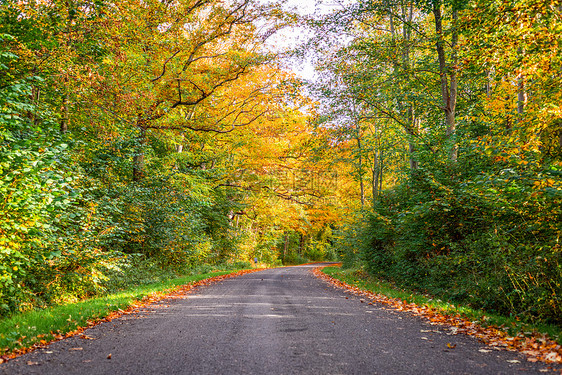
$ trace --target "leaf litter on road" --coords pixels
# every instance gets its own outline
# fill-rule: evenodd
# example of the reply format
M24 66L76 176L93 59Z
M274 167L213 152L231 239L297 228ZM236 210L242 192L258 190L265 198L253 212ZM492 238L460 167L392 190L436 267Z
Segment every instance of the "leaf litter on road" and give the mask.
M43 348L54 342L78 335L83 339L92 340L96 339L88 336L82 333L87 329L102 323L111 321L117 318L135 313L140 309L161 301L165 299L177 299L186 298L186 294L196 287L206 286L234 277L263 270L263 268L258 268L234 272L229 274L216 276L172 288L166 291L152 293L135 302L125 309L119 309L108 314L106 317L88 321L86 326L78 327L74 330L63 334L59 332L51 332L54 338L49 341L43 340L29 347L22 347L0 356L0 364L7 362L10 360L40 348ZM75 351L83 350L82 348L72 348L68 350ZM108 359L112 358L110 353Z
M493 349L500 350L518 351L526 355L529 362L557 363L562 365L562 346L546 335L536 332L511 336L502 328L495 326L483 326L464 317L460 314L449 314L436 308L425 305L419 305L365 290L348 284L321 272L322 267L318 267L312 270L315 276L338 288L342 289L359 297L367 298L374 302L389 306L398 311L410 312L414 315L426 318L433 325L440 325L450 327L449 335L456 335L462 333L476 337ZM479 351L485 353L491 350L481 349Z

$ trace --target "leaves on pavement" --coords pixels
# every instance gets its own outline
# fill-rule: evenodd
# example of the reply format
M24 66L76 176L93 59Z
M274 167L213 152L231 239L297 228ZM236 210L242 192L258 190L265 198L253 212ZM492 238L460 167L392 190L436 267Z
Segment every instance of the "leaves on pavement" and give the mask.
M338 280L323 273L320 267L313 270L314 275L336 287L363 298L368 298L374 302L386 305L398 311L403 311L428 319L432 325L450 326L452 335L462 333L476 337L494 349L503 350L518 351L528 356L528 362L562 363L562 347L546 335L535 332L528 335L521 333L515 336L511 336L502 328L494 326L483 326L467 319L459 314L448 314L435 308L426 305L422 306L361 289ZM490 352L480 348L479 352Z

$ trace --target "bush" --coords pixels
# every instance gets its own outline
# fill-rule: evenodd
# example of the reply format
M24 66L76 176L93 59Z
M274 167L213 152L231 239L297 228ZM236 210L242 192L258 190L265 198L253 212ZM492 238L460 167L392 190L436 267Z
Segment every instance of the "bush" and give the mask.
M362 257L367 269L371 274L386 278L400 285L497 313L519 316L526 319L562 325L562 252L559 244L561 213L561 197L547 196L547 192L534 189L533 184L519 180L514 183L504 179L491 184L485 178L469 183L455 183L453 178L441 183L426 170L405 184L383 194L376 203L373 213L369 214L365 226L358 235L362 243Z

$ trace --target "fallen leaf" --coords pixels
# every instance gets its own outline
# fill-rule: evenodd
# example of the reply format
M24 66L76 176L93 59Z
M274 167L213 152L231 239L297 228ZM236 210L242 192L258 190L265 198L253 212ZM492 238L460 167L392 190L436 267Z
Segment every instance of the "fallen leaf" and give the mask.
M425 305L408 304L406 300L390 298L384 295L363 290L335 279L321 272L321 266L313 270L314 275L349 293L367 301L383 304L382 310L409 311L415 315L424 317L429 320L429 324L433 326L446 326L447 331L443 331L448 335L467 334L476 337L490 346L486 349L479 349L483 353L489 353L495 350L500 351L504 350L517 351L527 355L533 362L536 357L537 361L549 363L562 363L562 347L548 336L534 332L521 332L513 336L508 335L509 327L488 325L485 322L483 327L480 321L472 321L458 313L451 314L436 308L430 308ZM397 315L396 319L403 319ZM422 340L429 340L426 336ZM521 363L520 360L512 363Z
M538 358L534 357L531 357L527 358L528 363L529 362L533 362L533 363L538 361Z
M447 347L450 349L454 349L456 346L456 344L447 343Z
M84 349L81 347L78 347L74 348L70 348L69 351L81 351Z
M560 360L560 356L555 352L550 352L545 356L545 360L551 362L561 361Z
M112 353L108 354L107 359L111 359L112 358L112 354L110 354Z
M94 340L95 340L95 338L88 336L84 334L80 336L81 339Z
M27 360L27 365L32 366L32 365L36 365L40 364L38 362L28 361Z
M520 361L518 360L507 360L508 363L520 363Z

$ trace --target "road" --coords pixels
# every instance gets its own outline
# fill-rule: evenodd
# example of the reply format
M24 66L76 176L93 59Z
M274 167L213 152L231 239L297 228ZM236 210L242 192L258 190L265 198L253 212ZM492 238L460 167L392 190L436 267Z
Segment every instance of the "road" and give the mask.
M248 274L212 285L198 288L184 299L165 300L113 321L101 324L85 331L85 337L75 336L0 365L0 374L218 374L501 374L544 373L546 365L527 362L522 355L514 352L492 350L471 337L453 334L447 327L431 325L420 318L382 306L362 303L359 298L332 287L311 275L312 265L274 269Z

